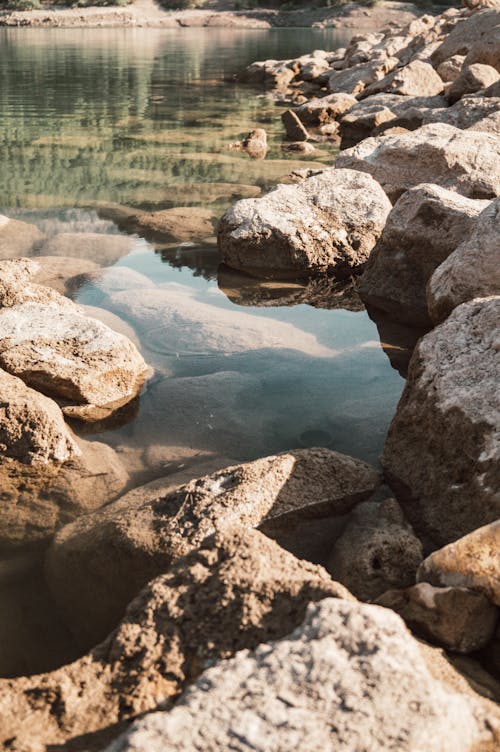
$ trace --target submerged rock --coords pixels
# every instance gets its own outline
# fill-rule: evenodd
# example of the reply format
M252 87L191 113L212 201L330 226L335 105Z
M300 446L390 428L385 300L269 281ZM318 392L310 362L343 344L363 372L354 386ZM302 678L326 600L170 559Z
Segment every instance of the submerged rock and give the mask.
M13 680L0 680L0 746L8 743L29 752L67 743L85 734L86 749L101 749L104 741L116 733L115 723L156 708L160 704L169 705L182 690L206 668L244 648L254 648L262 641L278 639L302 622L308 602L328 597L353 598L342 586L332 581L322 568L298 560L256 530L233 528L217 534L171 568L168 573L152 581L129 606L123 620L104 642L78 661L47 674Z
M418 581L423 582L429 582L436 586L463 587L482 593L498 606L500 606L500 570L498 564L498 556L500 549L500 521L496 521L477 529L463 537L434 552L422 562L417 573Z
M7 259L31 255L44 240L44 235L36 226L19 220L12 219L0 214L0 259Z
M500 191L500 142L493 134L471 130L463 131L441 122L424 126L408 134L368 138L356 146L341 153L337 158L336 167L354 169L369 173L380 183L390 198L395 200L408 188L426 182L434 183L472 198L494 198Z
M267 141L267 135L265 129L257 128L248 133L246 137L241 142L241 148L247 152L249 156L255 159L263 159L266 155L268 146Z
M498 446L499 428L498 392L499 366L497 337L500 312L500 296L467 302L456 308L447 320L419 341L411 362L407 383L389 430L382 458L385 473L416 530L430 539L434 545L443 545L500 517L500 497L498 493L498 479L500 475Z
M366 304L381 308L397 320L415 325L426 325L430 323L427 309L426 286L434 271L481 222L478 218L489 202L470 199L434 184L421 184L405 192L398 200L389 215L381 237L370 258L366 268L358 283L359 292Z
M295 185L281 185L262 198L239 201L225 214L220 223L218 240L221 253L227 266L248 271L256 271L331 272L340 277L349 274L364 264L381 232L390 209L390 204L379 185L372 179L358 172L332 169L306 179Z
M485 703L464 695L462 688L446 688L429 670L417 643L408 633L399 617L380 607L338 600L327 599L309 607L303 624L286 638L259 646L255 652L242 651L232 659L206 671L170 712L158 712L136 721L126 733L107 748L107 752L158 752L166 747L173 752L200 752L207 749L233 749L237 752L294 749L386 752L391 746L403 752L426 750L430 752L471 752L483 745L494 745L498 732L498 712Z
M100 266L111 266L132 250L133 241L130 237L116 234L90 233L60 233L48 239L39 249L39 254L43 256L54 256L78 258L93 262Z
M137 214L129 220L129 229L147 238L160 241L199 242L213 236L216 231L216 214L211 210L198 207L177 207L153 212L142 212Z
M430 316L434 322L442 321L460 304L478 297L486 297L500 291L500 198L490 204L479 216L469 239L465 238L456 249L435 271L430 279L427 289L427 303Z
M344 514L358 502L369 497L380 481L375 470L359 460L325 449L288 452L225 469L164 494L159 490L156 497L143 502L139 494L129 495L93 515L88 515L77 520L58 534L47 556L47 577L55 599L62 607L73 630L92 639L100 639L117 622L128 602L148 580L167 569L173 561L197 547L217 528L237 523L249 528L272 521L274 527L285 527L296 519Z
M33 282L39 285L43 285L54 289L58 292L63 295L71 296L84 284L89 281L92 275L98 271L99 265L92 260L81 258L58 256L39 256L36 258L37 270L33 276Z
M434 587L425 581L404 590L391 590L377 599L378 604L397 612L405 621L411 629L424 638L455 652L468 653L481 649L492 640L498 619L498 610L484 595L462 587Z

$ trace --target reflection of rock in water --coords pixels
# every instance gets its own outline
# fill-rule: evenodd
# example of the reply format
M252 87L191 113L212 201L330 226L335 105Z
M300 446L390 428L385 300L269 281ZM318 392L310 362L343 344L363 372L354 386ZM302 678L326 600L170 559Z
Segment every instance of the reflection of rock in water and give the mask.
M377 327L382 347L390 362L393 368L406 378L410 359L417 342L429 329L418 327L414 327L395 321L385 312L370 307L366 309L369 317L373 320Z
M178 269L189 268L192 270L195 277L202 277L208 281L216 279L217 275L217 270L220 263L220 255L217 249L204 246L202 247L185 244L177 245L176 243L175 247L155 246L155 251L161 255L161 260Z
M302 304L307 304L317 308L330 309L337 309L341 308L353 311L362 311L364 307L357 293L353 280L340 282L327 276L291 280L263 279L252 278L244 273L233 270L223 264L219 266L217 275L219 287L233 303L243 306L274 307L279 306L292 306Z

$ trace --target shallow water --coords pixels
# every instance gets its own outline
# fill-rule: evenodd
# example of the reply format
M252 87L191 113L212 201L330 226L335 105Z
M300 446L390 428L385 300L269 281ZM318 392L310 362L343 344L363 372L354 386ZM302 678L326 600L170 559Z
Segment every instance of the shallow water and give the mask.
M322 143L313 159L283 158L280 110L265 93L224 81L255 59L293 57L316 48L333 49L346 41L339 33L308 30L27 30L0 30L0 212L36 224L50 236L65 232L121 233L116 222L118 203L148 210L188 205L209 211L215 220L234 199L268 187L291 170L315 163L332 164L334 147ZM120 452L137 483L173 471L199 457L214 454L241 461L299 446L325 445L377 464L387 428L404 383L382 349L376 327L363 310L331 309L333 297L298 295L292 282L280 289L252 285L220 268L214 235L192 239L155 245L136 235L113 267L128 269L117 298L102 291L106 282L87 283L75 294L80 303L109 308L130 323L155 374L137 403L109 426L74 427L88 437L107 442ZM68 648L59 632L40 628L40 590L36 599L29 596L21 609L27 634L7 637L9 660L0 659L0 673L7 674L43 669L68 658ZM271 147L265 161L255 161L226 147L256 126L267 128ZM153 297L163 304L147 316L136 305ZM4 607L0 616L0 634L10 634ZM28 643L37 660L25 659ZM315 305L285 303L311 299Z

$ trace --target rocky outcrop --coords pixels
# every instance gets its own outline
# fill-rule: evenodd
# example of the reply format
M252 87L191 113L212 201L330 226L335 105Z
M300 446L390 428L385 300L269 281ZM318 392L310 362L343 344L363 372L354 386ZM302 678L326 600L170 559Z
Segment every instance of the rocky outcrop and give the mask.
M304 272L330 272L340 277L348 275L365 263L384 226L390 205L379 185L372 179L356 171L332 169L306 179L295 185L281 185L262 198L239 201L222 217L218 235L219 248L226 264L231 267L251 272L273 271L277 273L285 271Z
M500 549L500 521L496 520L490 524L477 529L463 537L434 552L422 562L417 573L417 577L420 582L427 582L437 586L448 587L464 587L484 594L493 603L500 607L500 573L498 565L498 553Z
M170 712L158 712L139 720L120 738L107 748L107 752L158 752L167 746L173 752L198 752L204 749L264 750L305 749L351 751L355 748L381 752L395 745L402 752L426 749L430 752L471 752L475 749L493 747L498 737L498 712L461 692L462 688L449 689L431 675L417 643L408 633L399 617L380 607L327 599L309 607L304 623L286 638L273 643L262 644L255 652L242 651L232 659L206 671Z
M156 708L160 704L167 707L178 694L206 668L244 648L254 648L263 641L279 639L302 622L308 602L328 597L353 598L342 586L332 581L324 570L294 557L256 531L236 528L217 534L171 568L168 573L152 581L130 605L123 620L105 641L78 661L47 674L13 680L0 680L0 745L31 752L57 745L69 745L71 739L85 734L85 749L101 750L104 741L116 732L115 723Z
M499 73L491 66L478 63L465 66L457 77L446 91L446 99L452 104L459 100L465 95L472 94L488 87L500 79Z
M436 50L431 54L432 65L437 66L455 55L466 55L475 48L477 50L488 45L490 39L495 37L500 23L498 9L484 9L465 17L459 21ZM483 58L479 61L476 53L474 62L485 62ZM466 59L467 64L472 62L471 58Z
M314 126L335 122L341 115L347 111L357 103L357 99L352 95L338 92L321 98L316 98L308 101L298 107L295 112L297 116L305 125Z
M149 579L166 569L172 562L196 547L218 527L235 523L251 528L266 522L282 528L303 517L310 518L344 514L358 502L369 497L380 481L376 471L361 461L327 450L296 450L228 468L164 494L160 492L145 503L136 492L132 500L129 495L95 514L80 518L58 534L48 554L47 576L56 601L62 606L74 630L94 640L101 638L116 624L128 602Z
M470 236L480 221L478 217L487 206L488 202L470 199L433 184L422 184L408 190L400 197L389 215L382 235L369 260L366 268L358 284L360 295L366 303L388 312L397 320L410 324L425 325L429 323L426 294L426 286L434 271L457 247L462 241Z
M442 321L460 304L478 297L486 297L497 293L500 288L500 198L490 203L478 218L474 230L469 239L464 238L462 242L435 271L430 279L427 289L427 303L430 316L434 322Z
M498 351L497 338L500 296L466 302L454 310L445 322L420 340L412 358L407 383L389 430L382 458L385 474L415 528L433 542L434 546L445 544L500 517L500 499L498 495L499 460L498 449L499 426L498 395Z
M450 107L427 110L422 113L422 122L426 124L439 122L458 128L485 132L496 136L500 135L500 96L486 96L472 95L464 97Z
M396 200L406 189L424 182L432 182L472 198L486 199L495 197L500 191L500 146L498 138L487 133L472 131L465 132L448 125L437 123L426 125L408 134L368 138L354 147L343 152L337 158L336 167L354 169L369 173L380 183L390 198Z
M369 501L358 505L352 514L345 530L335 544L328 560L327 569L335 579L343 584L357 597L363 600L373 600L390 588L400 588L414 583L417 568L423 558L422 546L405 520L401 509L395 499L387 499L377 504Z
M36 226L19 220L12 219L0 214L0 260L31 255L44 240L44 235Z
M377 604L390 608L401 616L410 628L425 639L458 653L469 653L485 647L493 637L498 619L498 610L484 595L462 587L449 587L445 588L435 587L425 581L404 590L391 590L377 599Z

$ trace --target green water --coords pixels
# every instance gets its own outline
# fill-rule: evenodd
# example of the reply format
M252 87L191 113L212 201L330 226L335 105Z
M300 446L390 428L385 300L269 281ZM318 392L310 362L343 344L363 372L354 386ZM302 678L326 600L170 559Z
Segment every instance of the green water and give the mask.
M266 93L227 81L254 59L293 57L316 48L333 49L346 41L340 34L308 30L0 30L0 212L36 224L50 238L62 232L121 234L114 220L117 204L146 210L186 206L209 210L215 221L236 198L271 186L292 169L310 166L311 161L331 165L335 154L332 144L320 144L314 158L283 157L280 109ZM325 298L313 305L273 305L266 288L248 287L221 269L214 237L154 245L134 235L128 250L114 265L138 272L166 296L176 297L193 313L190 325L166 323L160 314L146 325L134 315L133 305L138 295L132 283L129 290L131 308L119 313L131 325L155 374L137 404L112 425L75 428L118 449L137 483L162 475L208 453L240 461L299 446L325 445L377 464L387 428L404 384L381 347L377 328L364 311L333 308ZM70 658L73 650L51 621L49 600L44 618L40 617L40 589L31 582L17 618L0 619L0 635L4 644L0 673L7 674L44 669ZM227 146L257 126L268 131L270 147L266 160L254 161ZM75 296L79 302L117 310L96 282L82 286ZM197 329L223 322L217 345L204 348L196 337ZM262 333L253 344L255 327Z

